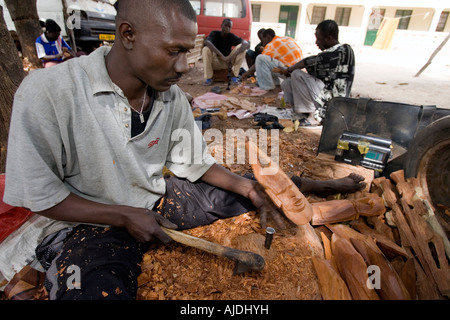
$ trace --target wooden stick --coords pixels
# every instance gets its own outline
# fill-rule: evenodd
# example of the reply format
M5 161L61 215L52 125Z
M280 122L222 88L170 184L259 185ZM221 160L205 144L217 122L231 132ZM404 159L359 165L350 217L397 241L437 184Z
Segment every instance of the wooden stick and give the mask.
M432 54L427 62L417 73L414 77L418 77L431 63L434 58L437 54L444 46L448 41L450 38L450 32L445 39L443 41L436 49Z

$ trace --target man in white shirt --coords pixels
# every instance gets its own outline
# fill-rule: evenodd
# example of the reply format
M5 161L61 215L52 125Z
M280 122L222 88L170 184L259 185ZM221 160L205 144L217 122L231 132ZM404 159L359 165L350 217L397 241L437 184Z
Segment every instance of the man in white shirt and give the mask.
M6 172L5 202L15 206L27 208L40 215L35 224L22 233L32 249L37 243L41 264L48 268L47 279L52 285L49 289L51 299L101 299L107 291L109 299L134 299L137 291L138 264L145 247L141 244L153 241L169 242L171 238L159 227L182 228L209 223L216 219L244 213L248 203L264 212L269 208L264 205L265 196L257 182L237 175L217 164L207 152L195 152L196 147L203 151L206 146L196 125L186 96L175 84L188 69L186 54L194 47L197 32L196 15L188 0L165 1L159 0L120 0L116 20L116 40L112 48L102 47L89 56L71 60L57 66L32 72L23 82L16 94L11 123ZM169 220L154 211L169 187L180 183L195 186L204 184L219 190L226 190L243 201L234 201L229 208L216 208L212 213L205 209L203 218L198 219L193 210L184 209ZM72 264L81 268L81 289L66 290L68 274L60 271ZM179 179L165 179L162 174L165 165ZM15 257L17 267L25 265L33 256ZM67 232L59 243L51 242L46 236L57 238L58 233ZM192 139L192 147L182 146L188 136ZM0 251L3 264L8 260ZM200 137L200 143L195 144L195 137Z

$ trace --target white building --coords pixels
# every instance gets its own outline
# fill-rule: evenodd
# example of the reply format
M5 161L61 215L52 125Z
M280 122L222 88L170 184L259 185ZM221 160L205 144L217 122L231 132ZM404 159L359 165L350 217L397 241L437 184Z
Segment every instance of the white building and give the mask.
M332 19L338 22L340 29L340 42L346 42L357 48L364 45L372 45L383 18L400 18L399 23L391 42L391 49L403 49L408 48L414 50L426 47L435 47L440 44L450 30L449 14L450 10L450 0L321 0L305 1L285 0L281 1L261 0L251 0L253 17L252 30L252 46L256 45L259 41L255 33L261 28L272 28L280 35L287 35L295 38L306 52L316 50L314 32L318 23L325 19Z

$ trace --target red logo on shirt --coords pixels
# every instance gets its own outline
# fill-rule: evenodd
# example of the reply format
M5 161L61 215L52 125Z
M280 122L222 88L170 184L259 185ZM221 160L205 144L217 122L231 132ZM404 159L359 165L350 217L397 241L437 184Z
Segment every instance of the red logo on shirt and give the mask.
M157 145L160 139L161 138L157 138L157 139L152 141L148 144L148 148L150 148L154 146L155 145Z

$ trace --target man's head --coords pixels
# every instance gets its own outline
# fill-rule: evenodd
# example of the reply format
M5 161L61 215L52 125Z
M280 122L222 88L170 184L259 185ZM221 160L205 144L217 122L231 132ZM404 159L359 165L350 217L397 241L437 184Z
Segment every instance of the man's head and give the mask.
M315 37L316 35L316 44L320 50L324 50L329 48L339 43L338 37L339 35L339 29L337 23L333 20L325 20L318 24L316 28Z
M45 22L45 35L48 41L56 41L60 35L61 29L57 23L53 20L51 19L47 19Z
M275 36L275 31L273 29L269 28L270 29L266 29L263 33L262 40L262 42L264 46L271 42Z
M188 0L173 0L169 1L159 0L119 0L116 6L117 10L116 23L116 38L112 51L122 65L113 68L119 68L122 79L126 78L128 82L137 80L159 91L165 91L173 84L178 81L181 76L188 71L188 67L186 54L194 47L197 31L196 14Z
M222 35L227 35L231 32L233 24L232 20L227 18L222 21L221 28Z
M264 32L266 29L262 28L258 30L257 35L260 40L261 42L262 40L262 39Z

